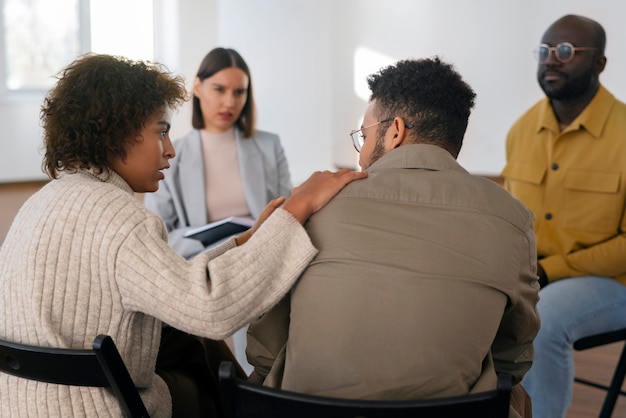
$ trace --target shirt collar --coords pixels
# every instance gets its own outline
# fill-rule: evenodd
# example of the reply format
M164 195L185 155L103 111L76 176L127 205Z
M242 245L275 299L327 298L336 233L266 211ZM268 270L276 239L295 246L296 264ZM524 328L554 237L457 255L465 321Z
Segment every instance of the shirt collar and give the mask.
M600 84L598 91L591 101L583 111L570 125L567 129L567 131L579 130L584 129L597 139L600 136L608 118L611 109L615 100L614 96ZM537 131L544 129L548 129L554 132L560 132L559 126L548 98L544 98L540 105L543 116L540 120L540 124Z

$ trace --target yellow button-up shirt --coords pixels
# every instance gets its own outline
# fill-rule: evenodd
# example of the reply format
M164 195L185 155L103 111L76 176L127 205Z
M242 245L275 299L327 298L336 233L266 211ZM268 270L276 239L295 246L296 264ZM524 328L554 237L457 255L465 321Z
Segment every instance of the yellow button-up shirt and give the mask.
M543 99L526 112L512 127L507 137L506 148L507 163L502 173L507 189L526 204L536 215L534 223L538 256L550 281L577 276L594 275L614 278L626 284L626 127L626 106L601 85L589 106L562 132L548 99Z

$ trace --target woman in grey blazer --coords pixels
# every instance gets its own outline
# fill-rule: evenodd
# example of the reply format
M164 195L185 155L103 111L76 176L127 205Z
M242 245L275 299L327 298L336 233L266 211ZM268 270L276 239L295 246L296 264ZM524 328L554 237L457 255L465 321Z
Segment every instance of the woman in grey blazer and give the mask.
M275 134L255 130L255 110L250 72L243 58L233 49L215 48L203 60L194 80L192 125L194 129L175 142L176 157L170 161L171 167L157 192L145 196L144 201L147 208L162 217L169 233L169 244L184 257L191 258L205 249L201 242L183 236L188 230L231 216L249 216L256 219L262 210L269 201L280 196L289 197L292 186L287 162L279 137ZM213 170L220 170L219 184L211 183ZM225 186L224 179L229 179L230 183Z
M205 56L194 79L192 109L192 130L174 143L176 153L157 192L144 195L145 206L164 220L168 233L168 244L186 258L191 258L206 249L200 241L183 236L189 230L231 216L258 217L268 202L281 196L290 197L292 186L287 162L279 137L275 134L255 130L255 109L249 68L241 56L233 49L215 48ZM217 374L209 364L218 364L220 359L232 360L224 343L189 336L170 328L164 330L157 370L165 379L189 369L209 380L208 387ZM251 372L253 368L247 363L245 353L245 327L232 336L236 358L245 370L239 370L241 375ZM206 365L205 357L210 360Z

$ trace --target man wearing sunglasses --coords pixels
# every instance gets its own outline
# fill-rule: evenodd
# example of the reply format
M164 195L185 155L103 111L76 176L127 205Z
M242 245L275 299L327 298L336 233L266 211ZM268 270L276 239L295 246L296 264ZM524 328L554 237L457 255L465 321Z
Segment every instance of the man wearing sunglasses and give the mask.
M539 326L536 308L539 287L536 275L536 254L531 212L495 182L471 175L456 162L476 95L451 65L437 59L403 60L367 78L372 93L360 128L350 134L362 169L370 174L361 187L349 187L308 223L306 228L319 252L291 292L291 298L249 327L248 358L267 385L304 393L356 399L421 399L468 394L496 389L496 371L509 372L517 384L532 363L532 342Z
M626 105L615 98L598 80L605 67L605 31L599 23L582 16L567 15L557 20L547 29L536 52L538 63L537 79L546 97L531 108L511 127L506 143L507 163L502 174L507 189L526 204L536 215L534 224L538 255L538 273L542 287L538 309L542 325L535 342L535 362L522 383L532 398L533 416L557 418L565 416L571 401L574 374L572 343L578 338L626 327Z

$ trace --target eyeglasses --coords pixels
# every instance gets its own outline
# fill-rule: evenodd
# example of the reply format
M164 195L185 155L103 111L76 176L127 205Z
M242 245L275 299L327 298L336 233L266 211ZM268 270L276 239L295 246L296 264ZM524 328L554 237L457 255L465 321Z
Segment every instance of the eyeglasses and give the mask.
M556 59L562 63L567 63L573 59L577 51L582 51L589 50L598 51L598 48L594 47L576 47L572 44L568 42L562 42L553 47L552 47L547 44L542 44L534 51L536 58L540 64L546 63L550 58L551 52L554 51Z
M395 118L391 117L393 118L388 118L369 125L361 128L361 129L351 131L350 134L355 150L360 153L363 146L365 138L362 132L363 130L373 126L387 122L391 121ZM405 127L408 129L413 128L413 124L405 123Z

